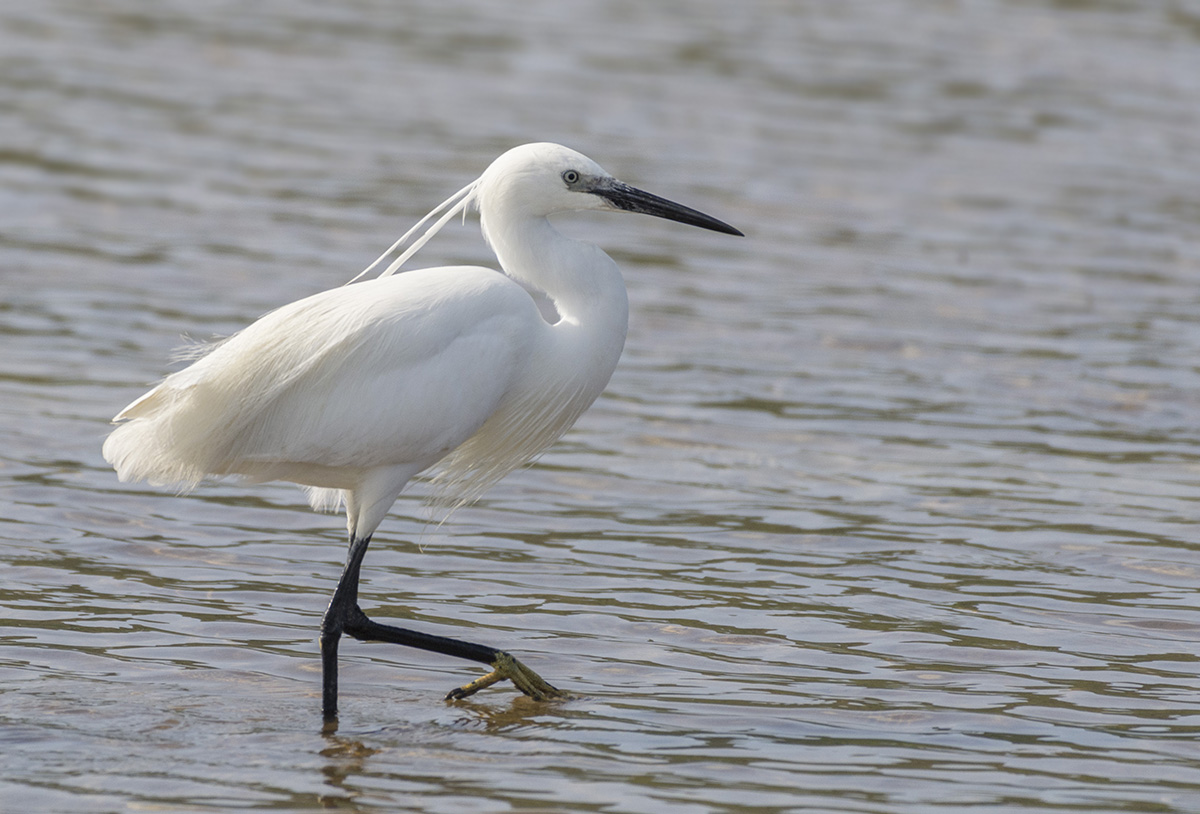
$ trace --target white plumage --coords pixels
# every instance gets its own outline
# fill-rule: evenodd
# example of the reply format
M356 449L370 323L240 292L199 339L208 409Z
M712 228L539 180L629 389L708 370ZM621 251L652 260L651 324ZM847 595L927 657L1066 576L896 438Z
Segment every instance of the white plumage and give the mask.
M376 267L435 215L441 217L376 279L322 292L277 309L226 340L121 411L102 451L122 479L191 488L207 476L238 475L253 481L284 480L308 486L311 503L322 510L345 504L351 542L368 540L406 484L416 474L440 464L437 477L450 503L464 503L551 445L601 393L615 367L625 339L628 309L624 285L615 263L597 247L563 237L546 218L557 211L622 208L740 235L722 222L619 183L584 155L554 144L533 144L515 148L498 158L481 177L434 210L367 270ZM462 265L392 274L451 218L473 205L479 208L483 232L503 271ZM326 713L331 705L327 661Z
M451 502L466 502L553 443L599 395L614 369L625 338L628 305L616 266L598 249L563 237L539 214L528 215L530 177L515 185L504 168L534 158L600 170L581 156L554 145L527 145L497 160L477 185L485 232L506 274L479 267L446 267L413 271L322 292L269 313L124 409L102 451L122 479L191 488L206 476L240 475L255 481L286 480L309 486L313 506L326 509L345 502L351 534L369 537L409 478L446 458L440 479ZM551 324L543 318L526 285L549 296L560 319ZM575 193L566 201L577 206L603 200ZM529 265L556 257L553 275Z

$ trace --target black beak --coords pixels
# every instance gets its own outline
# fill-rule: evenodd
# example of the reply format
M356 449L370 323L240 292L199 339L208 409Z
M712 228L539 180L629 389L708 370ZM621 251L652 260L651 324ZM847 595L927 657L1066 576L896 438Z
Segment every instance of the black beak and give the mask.
M731 235L744 236L741 231L717 219L695 210L612 179L605 178L599 181L588 191L605 199L616 208L625 211L645 214Z

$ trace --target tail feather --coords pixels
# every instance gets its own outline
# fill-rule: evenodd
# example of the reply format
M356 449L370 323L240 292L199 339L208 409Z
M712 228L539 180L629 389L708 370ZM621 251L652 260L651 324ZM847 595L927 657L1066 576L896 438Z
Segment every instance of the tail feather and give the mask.
M184 492L195 487L205 475L214 472L212 465L217 450L205 447L214 421L205 421L201 410L196 410L189 395L168 384L163 384L143 396L123 410L114 420L121 422L103 443L102 455L116 469L119 479L124 482L145 480L156 486L177 486Z

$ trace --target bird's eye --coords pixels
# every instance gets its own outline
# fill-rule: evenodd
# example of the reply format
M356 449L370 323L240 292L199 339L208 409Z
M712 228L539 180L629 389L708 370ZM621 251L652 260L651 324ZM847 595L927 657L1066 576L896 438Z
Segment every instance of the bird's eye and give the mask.
M579 182L580 178L579 172L572 170L568 170L562 173L562 178L566 184L573 185Z

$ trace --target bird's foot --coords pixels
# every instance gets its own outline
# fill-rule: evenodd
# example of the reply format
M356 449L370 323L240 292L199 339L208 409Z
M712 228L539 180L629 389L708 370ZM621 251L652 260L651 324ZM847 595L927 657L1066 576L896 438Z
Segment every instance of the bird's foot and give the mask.
M480 690L506 679L511 680L517 689L534 700L543 701L568 697L568 693L555 688L507 652L499 651L492 665L494 669L490 673L451 691L445 697L446 701L459 700L471 696Z

